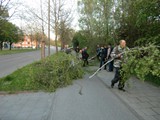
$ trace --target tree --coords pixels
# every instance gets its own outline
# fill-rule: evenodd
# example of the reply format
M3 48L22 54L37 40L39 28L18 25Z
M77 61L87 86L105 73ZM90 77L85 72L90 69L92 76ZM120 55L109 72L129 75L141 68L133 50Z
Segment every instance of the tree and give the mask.
M15 16L16 18L16 13L19 13L17 12L19 7L20 6L23 4L18 1L18 0L13 2L10 0L1 0L0 5L0 47L1 51L3 47L3 42L6 41L10 41L11 44L13 40L10 39L14 39L15 42L16 35L17 36L21 36L20 34L23 32L17 27L8 21ZM11 14L9 16L9 12L7 11L12 10ZM11 33L11 35L8 34Z
M3 27L3 30L2 30L0 38L4 40L3 41L9 42L10 46L10 51L12 47L11 47L13 42L17 43L15 42L17 42L23 37L23 33L18 27L11 23L7 21L6 21Z
M109 43L111 40L109 39L112 39L111 34L111 23L112 21L110 20L112 16L111 17L112 7L113 2L110 0L103 0L105 1L99 0L83 0L78 2L78 6L80 15L79 23L82 30L84 30L86 34L85 35L88 40L90 45L95 46L96 46L97 42L99 44Z
M10 16L9 15L8 11L3 5L2 7L3 3L2 5L3 2L1 2L0 5L0 48L2 51L4 39L2 36L3 36L4 29L3 31L4 27L4 26L7 21L6 19Z
M118 42L121 39L125 39L130 47L133 47L135 42L139 39L142 40L141 38L145 38L156 37L160 32L160 25L159 10L160 4L159 0L151 0L153 1L147 0L103 0L105 1L99 0L82 0L78 2L79 6L80 19L79 21L81 29L85 31L88 31L86 35L90 42L99 43L110 43L108 42L114 43ZM145 41L142 42L145 43Z
M65 42L66 44L68 40L66 39L70 39L70 42L72 38L70 38L70 36L72 32L69 31L71 31L70 26L71 21L72 23L72 12L70 8L66 8L66 5L65 0L52 0L51 9L51 22L52 20L51 24L52 28L54 31L55 35L55 39L56 51L58 51L58 45L57 40L58 42L58 35L61 41L61 46L63 49Z
M78 46L81 48L87 47L85 46L89 44L86 37L85 38L85 33L84 35L83 31L78 31L80 32L76 32L72 40L73 46L75 48Z

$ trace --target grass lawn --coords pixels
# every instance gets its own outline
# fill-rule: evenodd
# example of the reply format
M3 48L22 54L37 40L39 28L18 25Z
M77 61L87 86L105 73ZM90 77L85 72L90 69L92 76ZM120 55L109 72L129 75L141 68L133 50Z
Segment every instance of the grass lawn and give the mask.
M39 50L40 49L13 49L11 50L5 49L1 51L0 50L0 55L4 55L13 54L19 53L28 52Z

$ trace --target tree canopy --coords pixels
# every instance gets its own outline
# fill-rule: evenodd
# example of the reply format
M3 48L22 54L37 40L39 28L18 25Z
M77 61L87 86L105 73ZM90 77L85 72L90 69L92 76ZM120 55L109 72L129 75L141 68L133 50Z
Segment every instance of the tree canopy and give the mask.
M143 43L156 42L156 44L160 44L156 41L150 41L150 38L154 37L154 38L159 36L160 30L160 4L159 0L127 0L82 0L78 2L78 6L80 15L79 23L82 30L87 31L85 35L89 42L93 44L94 45L98 43L103 43L107 44L110 43L114 44L116 43L121 39L125 39L127 42L128 46L133 47L135 44L135 42L139 44L140 45L139 43Z
M17 42L21 39L22 39L23 34L22 30L15 25L8 21L7 19L9 16L8 10L7 7L2 6L2 4L0 4L0 48L2 51L3 45L2 47L4 41L5 42L9 42L10 46L10 50L11 50L11 46L13 42Z

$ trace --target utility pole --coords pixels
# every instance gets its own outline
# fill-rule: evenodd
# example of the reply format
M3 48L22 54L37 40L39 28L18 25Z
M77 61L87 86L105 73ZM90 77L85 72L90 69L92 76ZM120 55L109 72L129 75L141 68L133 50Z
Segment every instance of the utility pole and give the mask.
M42 4L42 0L40 0L40 5L41 11L42 25L42 35L41 48L41 59L45 58L45 47L44 34L44 28L43 15Z
M48 0L48 56L50 56L50 0Z

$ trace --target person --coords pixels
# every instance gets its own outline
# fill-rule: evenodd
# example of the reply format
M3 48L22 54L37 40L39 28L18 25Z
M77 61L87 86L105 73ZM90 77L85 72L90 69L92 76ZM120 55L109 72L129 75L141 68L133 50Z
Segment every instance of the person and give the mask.
M101 49L99 45L97 45L96 54L97 52L97 58L99 62L100 60L100 53Z
M70 54L71 52L71 50L68 45L65 45L64 51L66 54Z
M88 61L89 54L87 52L87 47L85 47L82 51L82 58L84 62L83 65L84 67L89 64Z
M75 49L76 53L79 53L80 49L78 45Z
M75 49L77 59L78 57L79 59L79 55L80 49L78 45Z
M107 61L107 53L108 49L106 45L104 47L104 65ZM107 69L107 65L105 65L104 68L105 71Z
M79 50L78 59L81 60L82 60L82 50Z
M125 84L123 80L122 82L122 75L120 73L121 68L122 70L121 62L122 64L123 55L124 55L123 53L128 50L130 49L126 46L126 41L124 40L120 40L120 44L116 47L114 48L111 54L111 57L114 58L114 63L115 71L115 75L112 81L111 82L111 87L113 88L115 83L119 82L118 87L119 91L120 90L126 91L124 90L124 86Z
M108 45L107 54L107 58L105 59L109 60L111 57L111 53L113 49L111 45L111 44ZM108 72L112 72L113 70L113 61L112 61L108 63Z
M101 46L100 55L100 68L101 68L105 61L105 50L103 46Z

